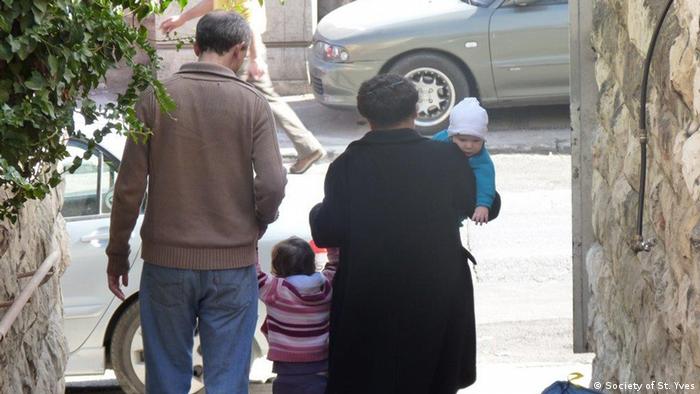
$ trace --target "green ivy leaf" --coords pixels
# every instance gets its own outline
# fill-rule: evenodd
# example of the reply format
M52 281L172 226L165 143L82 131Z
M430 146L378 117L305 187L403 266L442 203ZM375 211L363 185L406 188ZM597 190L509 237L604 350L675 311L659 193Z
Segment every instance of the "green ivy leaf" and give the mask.
M4 42L0 42L0 60L3 60L7 62L11 61L13 54L11 47L6 43Z
M50 73L53 76L57 76L59 71L59 67L60 67L58 60L52 53L48 58L48 62Z
M12 35L9 35L6 39L10 46L10 48L13 53L17 53L22 47L22 43L19 39L15 39Z
M176 109L176 104L174 100L168 95L164 87L159 81L155 81L154 84L155 90L155 94L158 101L162 110L166 112L171 112Z
M9 98L11 89L12 89L13 82L8 80L0 80L0 103L4 103L3 104L7 102Z
M47 86L46 81L43 76L36 71L32 71L32 73L30 79L25 81L25 86L30 89L36 91L40 90L45 87Z
M48 1L46 0L33 0L31 4L43 13L46 12L47 8L47 5Z
M51 166L68 155L61 135L84 139L88 147L85 157L89 157L104 135L122 130L133 131L134 138L145 139L149 134L135 115L134 106L141 91L153 85L157 100L164 109L171 110L176 105L156 79L156 70L161 61L142 27L129 24L133 19L125 16L124 9L131 10L140 19L166 8L172 0L112 0L108 1L42 0L26 1L0 0L0 101L0 189L10 190L10 197L0 201L0 220L17 220L19 209L27 200L45 197L60 181L60 176L63 171ZM104 78L109 69L118 66L119 60L133 68L133 76L125 92L113 102L96 108L88 95ZM111 124L88 136L74 127L73 114L81 106L91 119L104 118ZM136 62L137 53L144 53L148 58L148 67ZM69 170L74 171L81 165L82 158L74 158Z
M10 20L3 15L0 15L0 30L2 30L4 32L9 33L11 29L11 27Z

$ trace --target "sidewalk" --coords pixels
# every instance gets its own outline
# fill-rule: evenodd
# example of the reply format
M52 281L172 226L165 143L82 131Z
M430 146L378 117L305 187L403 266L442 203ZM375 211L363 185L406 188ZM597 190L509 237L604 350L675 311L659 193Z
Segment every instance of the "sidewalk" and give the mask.
M459 391L459 394L502 394L506 393L529 394L539 394L556 380L566 380L568 375L573 372L580 372L585 376L575 382L587 387L590 381L591 364L582 363L572 363L570 364L543 364L539 365L487 364L478 366L478 378L475 384L465 389ZM71 393L80 393L121 394L122 392L117 386L113 372L110 370L103 376L70 377L66 379L71 388ZM272 394L272 383L258 383L250 384L250 394ZM80 388L80 382L85 382L90 385L84 390Z
M590 381L591 371L591 363L572 363L570 364L551 364L529 365L495 364L479 365L477 372L477 381L473 386L459 391L460 394L502 394L507 393L530 394L538 394L554 382L558 380L567 380L567 375L577 371L585 376L575 382L587 388Z
M569 364L516 365L508 364L495 364L479 365L477 371L478 375L477 382L473 385L458 392L460 394L503 394L507 393L526 394L538 394L554 382L558 380L566 380L568 375L573 372L579 372L585 376L575 382L587 388L590 381L591 364L581 364L573 363ZM250 384L250 394L272 394L272 384Z

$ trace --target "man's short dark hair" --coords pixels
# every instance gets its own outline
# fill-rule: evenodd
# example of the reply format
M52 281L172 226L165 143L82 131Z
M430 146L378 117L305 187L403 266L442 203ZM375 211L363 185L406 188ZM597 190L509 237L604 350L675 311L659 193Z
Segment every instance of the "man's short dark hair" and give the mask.
M272 269L274 274L279 277L286 277L294 275L310 275L316 272L315 259L315 255L309 243L298 237L294 236L276 244L272 251Z
M235 12L223 11L214 11L203 16L199 21L196 28L196 42L202 52L213 51L220 55L222 55L236 45L242 42L249 43L251 34L249 25L240 15Z
M390 126L406 119L415 113L418 99L418 93L413 83L407 79L397 74L380 74L362 83L357 96L357 107L360 114L366 118L375 126Z

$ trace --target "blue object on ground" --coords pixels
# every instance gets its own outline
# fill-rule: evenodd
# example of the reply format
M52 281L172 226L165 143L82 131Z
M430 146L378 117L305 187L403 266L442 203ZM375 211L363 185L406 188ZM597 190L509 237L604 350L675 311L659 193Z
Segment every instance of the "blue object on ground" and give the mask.
M568 381L557 381L545 389L541 394L603 394L602 392L591 389L585 388Z

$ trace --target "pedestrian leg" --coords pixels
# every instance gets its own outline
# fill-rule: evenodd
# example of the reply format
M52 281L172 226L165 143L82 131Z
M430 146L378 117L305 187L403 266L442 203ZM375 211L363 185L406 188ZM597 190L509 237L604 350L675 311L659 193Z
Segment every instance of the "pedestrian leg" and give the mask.
M192 358L193 336L196 320L193 283L195 278L193 271L162 267L147 263L143 267L139 293L141 328L144 345L144 351L146 370L146 393L172 394L180 394L189 392L192 376Z
M204 278L204 294L200 301L199 328L204 367L203 376L207 394L248 394L250 364L252 343L257 317L257 301L258 293L256 272L254 265L246 268L208 271Z
M275 92L269 75L264 74L262 78L258 80L249 80L266 98L271 108L275 118L276 124L280 126L291 140L300 158L307 156L317 151L323 151L321 144L309 130L305 126L290 106Z

